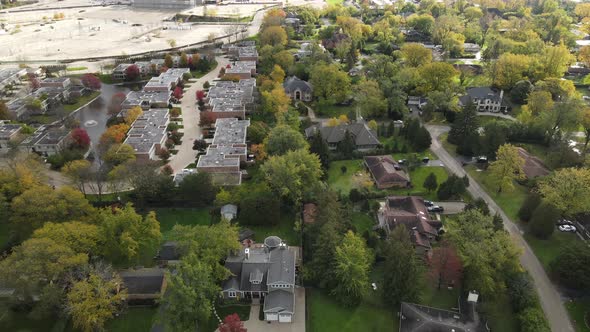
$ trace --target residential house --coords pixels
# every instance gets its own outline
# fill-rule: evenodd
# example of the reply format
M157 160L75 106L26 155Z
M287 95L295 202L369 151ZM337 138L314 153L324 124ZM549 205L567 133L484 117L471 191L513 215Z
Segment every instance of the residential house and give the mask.
M331 50L335 48L341 42L348 40L350 40L350 38L347 34L341 33L334 33L331 38L325 39L322 40L322 46L326 49Z
M63 127L41 126L30 136L23 140L19 146L19 149L23 151L36 153L42 156L46 157L54 155L66 148L69 142L70 135L70 131Z
M112 74L112 78L115 80L125 80L126 78L126 72L127 68L131 66L133 64L125 63L121 63L123 64L118 64L113 70Z
M183 75L191 71L187 68L169 68L166 72L162 73L157 77L155 77L149 80L144 87L143 90L147 92L171 92L179 83L183 81Z
M166 286L165 270L161 268L140 268L142 269L120 271L119 274L123 281L123 286L127 291L126 299L128 304L133 305L142 305L155 304L162 296L165 292Z
M400 323L399 332L437 332L441 331L468 332L488 332L489 330L484 322L480 318L476 308L479 295L474 291L470 291L466 300L459 306L459 310L447 310L409 303L402 302L400 312Z
M257 62L258 60L258 54L257 50L255 46L246 46L242 47L239 47L238 50L238 57L237 57L239 61L252 61Z
M491 112L495 113L507 111L508 107L504 103L504 91L502 90L498 91L489 87L474 87L466 89L466 95L460 97L459 102L460 106L465 106L470 102L474 103L478 111L483 112Z
M427 42L431 40L431 37L425 34L414 29L402 29L401 31L404 36L404 40L407 42Z
M296 100L311 101L313 97L313 89L310 83L306 82L307 81L302 80L295 76L291 76L286 78L283 84L283 89L284 87L285 92L292 100Z
M256 83L255 79L243 79L238 82L226 81L220 81L213 87L209 91L205 100L205 110L211 112L215 119L222 118L232 118L245 119L246 109L251 109L253 106L253 99Z
M20 68L7 68L3 69L0 69L0 91L4 91L7 87L16 85L21 83L21 77L25 76L27 73L26 69Z
M576 76L585 76L589 74L590 74L590 68L585 67L581 66L569 66L567 71L566 73L567 75Z
M27 100L24 98L15 98L6 103L7 108L12 117L19 120L25 119L30 115L29 112L27 105Z
M345 137L347 130L352 136L357 150L366 151L378 148L381 144L377 137L377 135L375 131L369 128L367 124L361 121L350 124L346 124L334 126L330 126L322 127L318 125L311 126L305 130L305 132L307 139L311 139L318 130L326 141L330 149L335 150L337 146Z
M200 155L197 164L197 171L211 173L214 184L225 185L240 185L242 178L242 173L240 169L240 163L246 161L247 150L246 139L247 128L250 124L250 120L240 120L236 118L218 118L215 123L215 132L212 143L207 149L206 155Z
M159 265L162 266L177 264L180 259L181 255L180 250L177 243L173 241L167 241L162 244L156 256L156 261L157 259Z
M415 111L417 112L421 111L423 107L427 104L427 100L425 97L413 96L408 96L408 98L407 105L410 112L414 112Z
M151 109L145 112L133 122L124 142L132 147L137 160L159 160L157 154L164 145L167 138L167 126L169 123L168 109Z
M123 110L130 109L134 107L139 106L145 111L146 111L152 108L167 108L169 105L171 97L169 91L132 91L127 94L126 99L122 102L121 106Z
M20 124L12 124L7 121L0 121L0 155L4 154L10 151L11 145L16 139L18 135L22 128Z
M481 51L481 46L477 44L473 43L464 43L463 46L463 51L464 53L475 54Z
M387 196L385 202L378 211L378 216L379 226L388 233L399 225L404 225L408 231L411 239L416 249L417 253L422 254L428 253L431 248L431 242L438 236L442 223L437 220L432 220L422 198L415 196Z
M233 75L237 76L241 79L249 79L256 75L256 61L236 61L235 63L225 70L225 75Z
M240 298L264 298L264 305L263 309L265 320L270 322L277 321L281 323L291 322L295 311L295 275L297 250L288 246L278 236L269 236L264 241L264 245L242 249L238 254L227 257L224 265L233 275L222 284L222 296L227 299Z
M300 45L300 46L299 50L294 54L295 60L299 60L305 57L311 56L313 52L313 47L315 46L311 43L309 42L305 42ZM319 44L318 46L321 51L324 52L326 51L323 45Z
M527 151L523 148L519 147L517 148L519 156L524 160L523 170L525 175L527 179L533 179L533 178L546 176L550 174L550 172L544 164L540 159L532 155Z
M383 155L379 156L364 156L364 163L371 174L375 182L378 189L383 189L395 187L401 188L405 188L411 185L409 176L392 157L391 155Z
M236 218L237 216L238 211L238 207L236 205L232 204L226 204L221 207L220 212L221 216L225 219L229 221L230 221Z

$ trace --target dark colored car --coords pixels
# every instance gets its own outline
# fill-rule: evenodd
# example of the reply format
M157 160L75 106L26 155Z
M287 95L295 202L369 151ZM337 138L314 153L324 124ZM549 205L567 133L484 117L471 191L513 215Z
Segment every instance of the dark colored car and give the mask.
M434 205L436 206L431 206L427 208L429 212L443 212L444 210L444 208L440 206L438 206Z

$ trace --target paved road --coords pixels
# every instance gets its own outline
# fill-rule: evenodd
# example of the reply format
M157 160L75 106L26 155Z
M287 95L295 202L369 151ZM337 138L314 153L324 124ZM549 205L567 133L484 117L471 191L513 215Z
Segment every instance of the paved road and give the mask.
M520 258L522 266L529 272L534 281L543 308L550 325L552 331L559 332L572 332L574 331L560 296L556 289L549 279L543 267L531 249L522 236L523 232L510 219L476 181L467 174L461 166L443 147L438 138L441 133L448 131L448 126L441 126L425 125L432 137L432 144L431 149L444 163L450 171L459 176L467 175L471 185L467 188L471 195L476 198L482 198L487 202L492 214L499 213L504 221L504 226L518 246L523 249L523 253Z
M218 75L220 68L225 67L229 62L228 58L220 57L216 57L218 65L215 69L195 81L191 82L192 85L185 91L181 103L184 130L184 134L181 145L176 147L178 153L173 157L169 163L175 173L177 173L191 163L195 162L196 155L196 151L192 150L193 141L201 135L201 130L199 126L200 115L196 103L196 91L203 89L203 85L205 81L211 82Z

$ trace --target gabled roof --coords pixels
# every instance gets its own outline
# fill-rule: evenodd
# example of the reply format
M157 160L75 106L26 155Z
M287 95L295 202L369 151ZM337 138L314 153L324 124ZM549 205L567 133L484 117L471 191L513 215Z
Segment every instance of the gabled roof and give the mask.
M180 257L180 253L178 249L177 243L173 241L166 241L161 247L159 251L158 258L161 260L178 260Z
M381 144L377 137L377 133L372 130L363 122L355 122L357 123L347 124L329 127L323 127L313 126L306 129L306 136L309 138L313 136L316 130L319 130L322 136L327 142L329 144L336 144L344 139L346 131L348 130L352 136L357 146L363 146L372 145L376 146Z
M312 88L311 84L303 80L302 80L295 76L289 76L291 77L286 78L283 84L284 89L287 94L289 94L294 91L299 90L303 92L311 92Z
M283 313L294 313L295 298L293 293L283 290L277 290L269 293L265 298L263 310L264 312Z
M467 95L471 98L476 98L480 100L484 100L488 99L493 101L496 102L501 102L500 91L493 89L489 87L474 87L466 90Z
M425 233L433 235L437 235L438 233L435 227L431 223L430 216L422 198L414 196L387 196L386 208L384 212L384 216L387 222L394 227L398 224L403 224L410 230L414 229L421 233Z
M270 257L271 263L268 270L267 284L279 283L294 284L295 282L295 253L285 246L283 246L270 251Z
M408 175L401 169L396 161L389 155L383 155L379 156L365 156L364 159L366 165L378 186L396 183L408 183L410 180Z
M123 271L119 273L128 292L128 294L157 294L161 292L162 287L165 275L164 269L156 268L143 268L143 269Z

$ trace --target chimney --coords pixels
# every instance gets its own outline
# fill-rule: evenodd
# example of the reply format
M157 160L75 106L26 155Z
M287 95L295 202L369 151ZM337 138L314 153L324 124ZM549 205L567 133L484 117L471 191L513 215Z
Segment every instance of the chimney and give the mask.
M245 248L244 253L245 251L245 259L248 260L249 258L250 250L249 248Z
M281 242L280 244L280 248L281 250L285 250L287 247L286 243L285 242Z

